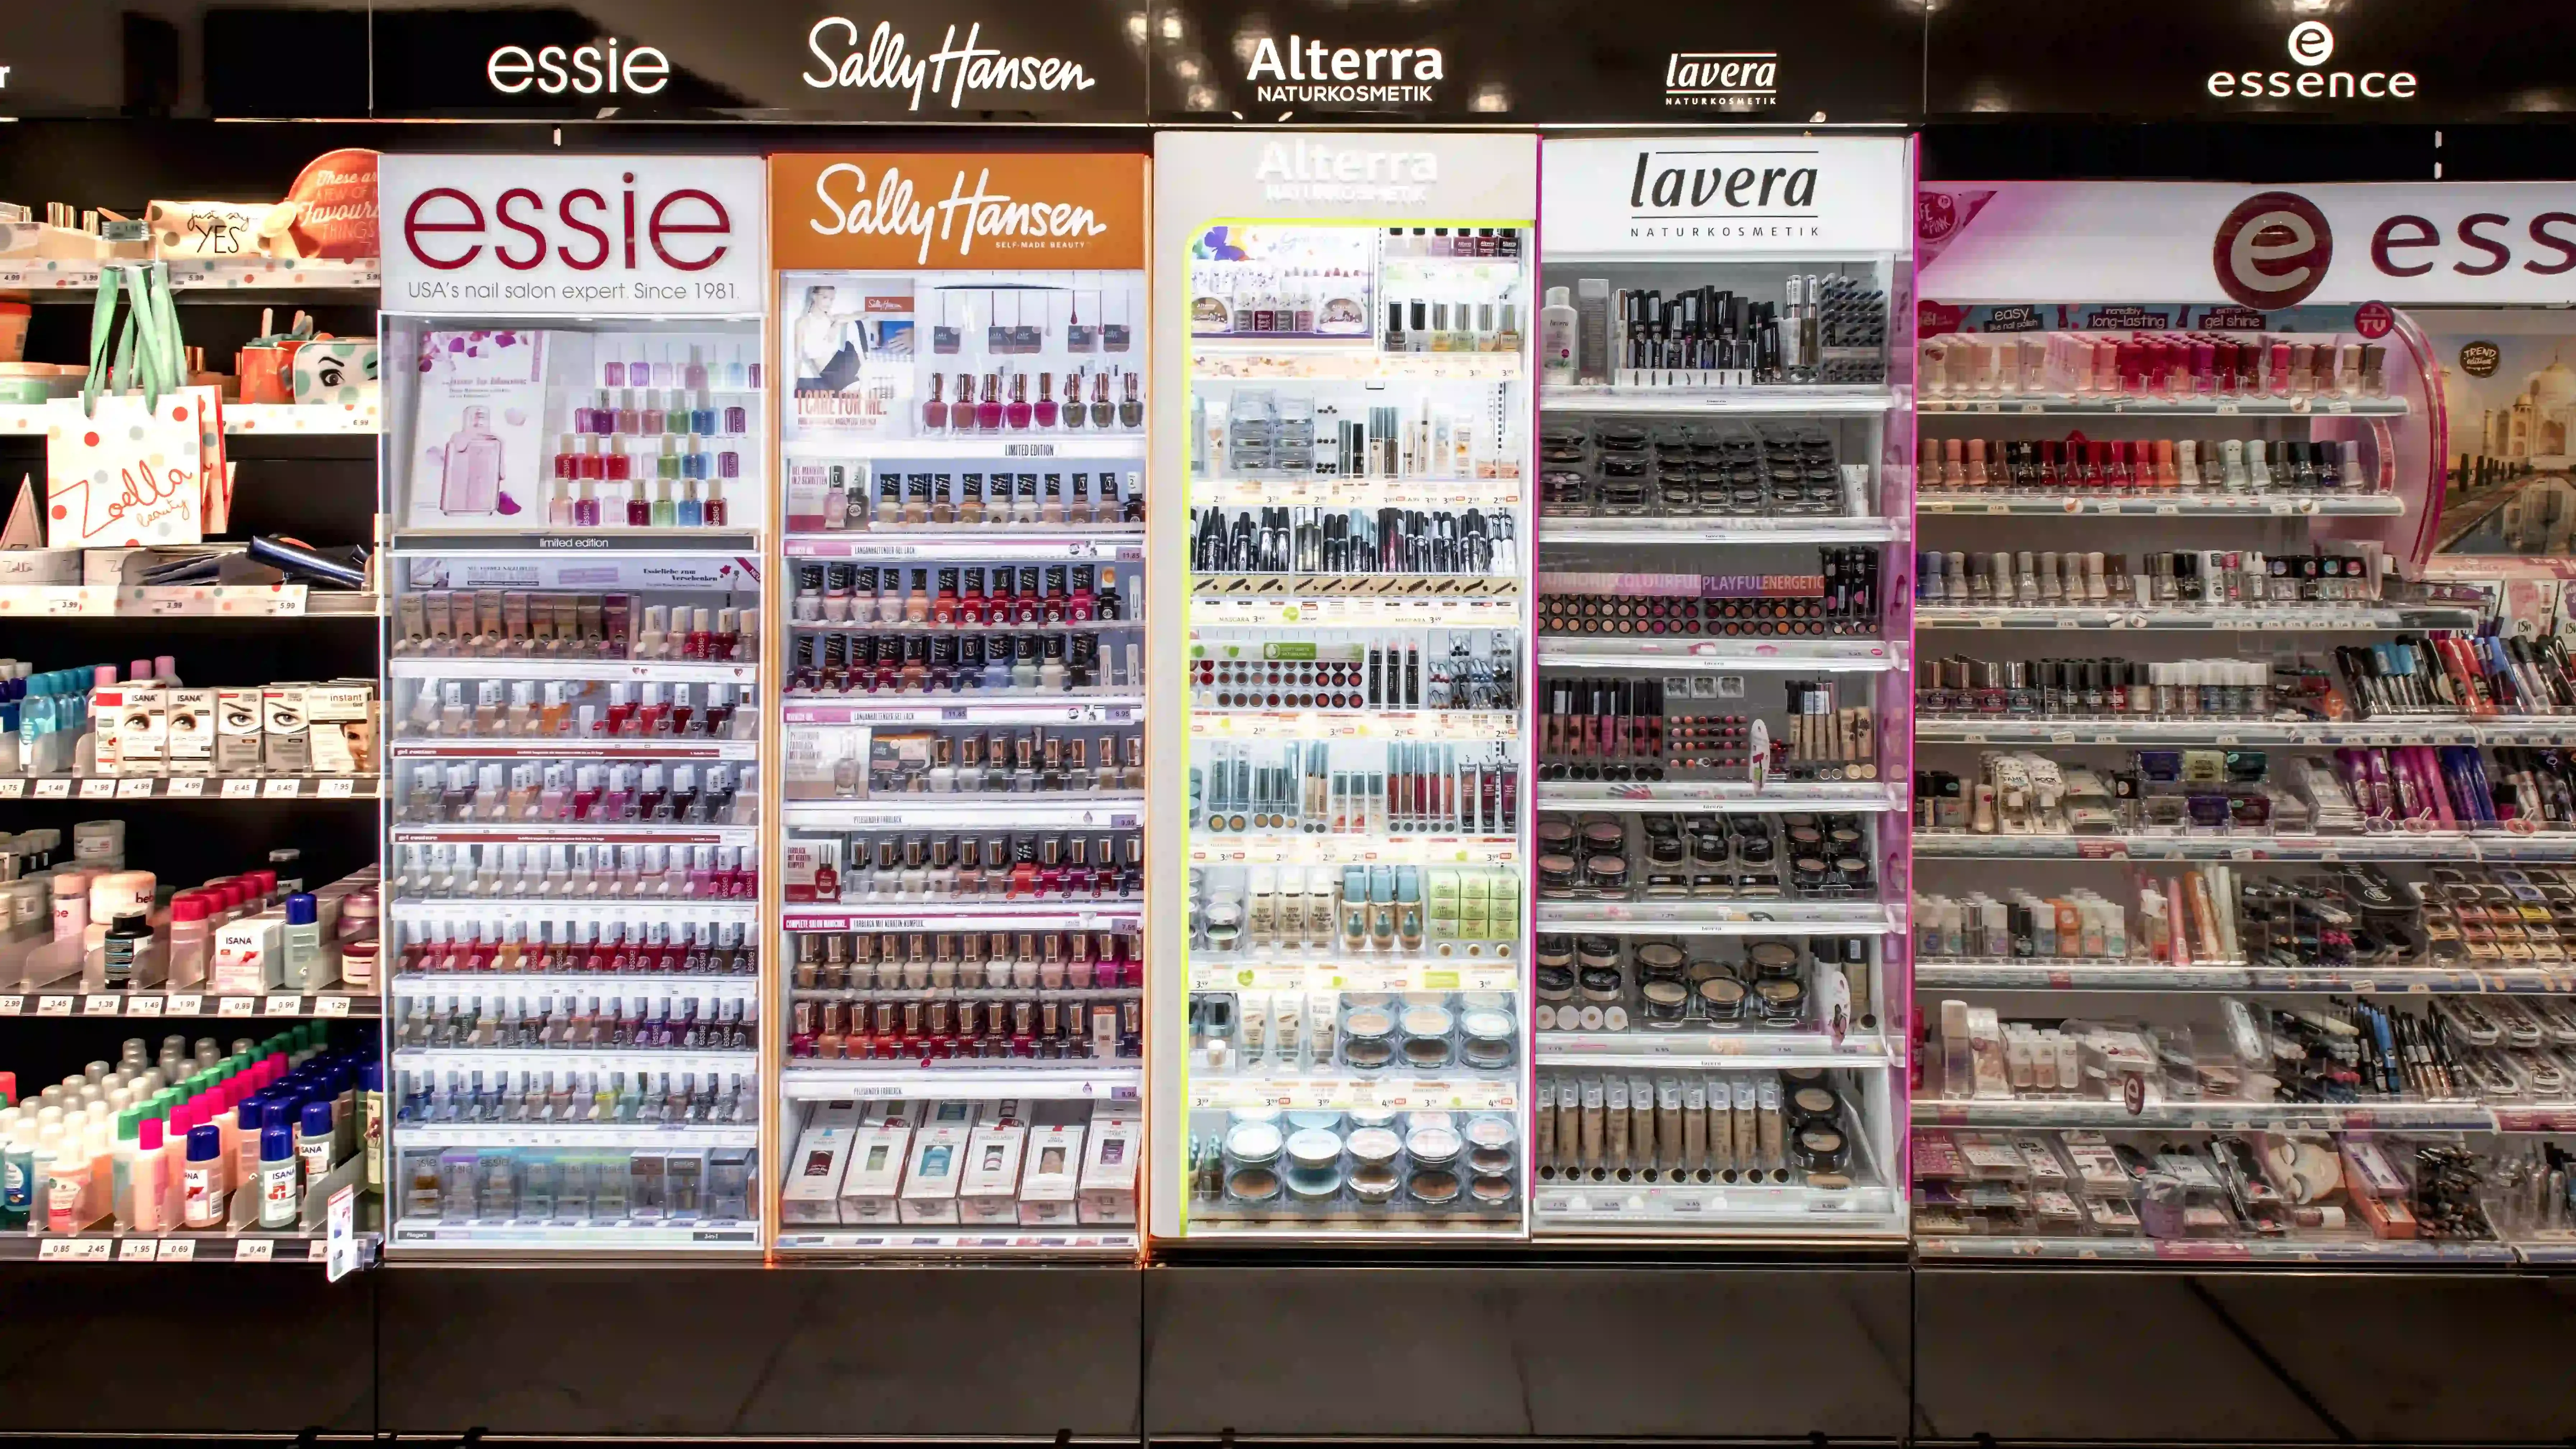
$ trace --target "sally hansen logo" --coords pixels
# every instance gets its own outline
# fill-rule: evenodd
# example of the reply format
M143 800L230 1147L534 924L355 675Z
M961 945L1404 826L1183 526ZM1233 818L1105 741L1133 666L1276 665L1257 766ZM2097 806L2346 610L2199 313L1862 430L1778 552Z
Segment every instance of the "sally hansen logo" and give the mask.
M1245 77L1256 86L1256 99L1263 104L1429 104L1434 98L1434 83L1445 77L1443 54L1437 47L1335 47L1291 33L1284 50L1272 36L1257 40Z
M1033 93L1082 91L1096 84L1081 64L1052 57L1004 55L998 48L980 46L980 22L971 22L962 46L953 25L948 26L940 49L924 57L909 56L905 35L881 21L861 47L858 23L836 15L817 22L809 31L809 48L821 71L799 74L809 87L903 91L910 95L908 109L919 111L924 94L945 95L952 109L963 109L971 92Z
M956 173L947 199L921 201L912 182L891 165L880 172L872 192L864 169L844 161L827 167L815 179L815 194L824 214L808 219L816 234L912 237L919 241L918 262L928 264L934 241L953 244L960 259L971 255L977 238L991 239L996 250L1031 251L1080 246L1109 230L1089 208L1076 204L1028 200L989 192L990 169L979 169L970 193L963 168Z
M1778 54L1773 52L1674 52L1668 57L1665 102L1668 106L1744 111L1768 108L1777 104Z

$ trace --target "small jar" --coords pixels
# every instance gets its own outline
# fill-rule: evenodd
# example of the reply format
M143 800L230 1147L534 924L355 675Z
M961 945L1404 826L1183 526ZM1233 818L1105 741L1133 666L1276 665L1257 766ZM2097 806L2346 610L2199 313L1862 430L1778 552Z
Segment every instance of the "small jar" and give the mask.
M1381 1124L1354 1128L1344 1140L1343 1145L1354 1167L1373 1165L1384 1166L1394 1163L1402 1146L1402 1140L1391 1126Z
M1829 877L1827 860L1821 855L1801 854L1792 857L1790 882L1795 889L1808 892L1821 891L1826 887Z
M1586 1003L1605 1006L1622 1003L1625 993L1623 980L1615 969L1589 968L1579 972L1580 995Z
M1538 890L1543 897L1560 898L1571 896L1576 889L1577 875L1577 863L1571 855L1542 854L1537 858Z
M1701 1017L1714 1024L1733 1025L1742 1022L1747 998L1746 988L1733 978L1720 976L1701 981L1695 989Z
M1803 1023L1807 990L1802 982L1793 980L1763 980L1755 985L1754 994L1759 1006L1762 1026L1776 1030L1795 1029Z
M1856 854L1846 854L1835 857L1832 863L1832 883L1837 889L1855 892L1866 891L1870 885L1870 864L1866 857Z
M1755 981L1793 979L1798 974L1799 964L1797 948L1785 942L1765 940L1751 943L1747 949L1746 956Z
M1620 954L1618 941L1616 937L1594 935L1579 937L1576 943L1575 964L1583 970L1614 970L1619 966Z
M1785 1101L1793 1127L1802 1127L1811 1123L1838 1124L1842 1113L1842 1102L1837 1093L1827 1085L1809 1084L1788 1088Z
M1640 991L1643 1023L1650 1028L1669 1030L1681 1027L1686 1020L1689 997L1687 989L1678 980L1652 980L1642 984Z
M1583 884L1596 895L1609 898L1623 898L1627 895L1629 870L1625 857L1615 854L1596 854L1586 858L1583 864Z
M1549 817L1538 820L1535 829L1536 848L1541 853L1573 854L1574 828L1571 822L1561 818Z
M1339 1195L1342 1183L1342 1138L1329 1130L1310 1128L1291 1133L1284 1144L1289 1161L1285 1184L1292 1199L1311 1206L1327 1202Z
M1667 942L1649 942L1636 948L1634 954L1641 981L1670 981L1678 983L1683 979L1685 964L1684 954L1679 947Z
M1850 1159L1849 1137L1838 1127L1820 1123L1812 1123L1795 1130L1790 1139L1789 1161L1803 1173L1842 1173L1847 1169Z
M1210 902L1203 915L1207 945L1210 953L1229 954L1238 949L1242 932L1243 908L1239 902L1229 898Z
M1594 821L1583 825L1580 832L1582 847L1587 854L1622 854L1625 848L1626 830L1615 821Z
M1555 967L1541 966L1535 973L1534 991L1537 1002L1544 1005L1557 1005L1571 1002L1575 993L1576 973L1569 967L1559 966Z

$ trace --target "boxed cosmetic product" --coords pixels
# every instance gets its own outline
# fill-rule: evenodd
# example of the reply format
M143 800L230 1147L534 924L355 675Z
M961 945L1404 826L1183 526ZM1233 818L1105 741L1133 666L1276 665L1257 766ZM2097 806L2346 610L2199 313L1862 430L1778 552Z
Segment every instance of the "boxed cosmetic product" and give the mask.
M81 582L84 551L77 549L18 548L0 550L0 585L69 585Z
M790 902L833 903L840 899L839 883L844 842L840 836L825 837L791 837L784 844L785 899Z
M839 1220L846 1224L891 1224L897 1219L897 1205L913 1129L909 1122L899 1119L867 1122L854 1130L839 1197Z
M170 775L207 776L214 768L218 693L215 689L170 689L165 753Z
M906 1224L952 1224L959 1221L958 1193L961 1183L970 1128L952 1123L926 1126L914 1135L899 1202L900 1221Z
M781 1219L787 1223L830 1223L837 1219L842 1180L857 1131L854 1104L829 1102L819 1107L797 1140L792 1167L781 1192Z
M216 993L250 995L266 993L280 985L282 970L281 934L285 925L283 911L274 909L221 924L216 935L210 987Z
M1019 1212L1018 1192L1023 1158L1030 1132L1022 1121L1009 1119L979 1123L968 1139L966 1170L958 1192L959 1221L972 1225L1003 1225L1017 1223Z
M547 517L549 474L544 470L545 356L548 333L517 329L429 332L422 335L417 363L416 447L407 486L408 525L414 528L524 526Z
M1137 1170L1141 1131L1138 1121L1116 1117L1095 1117L1090 1127L1078 1195L1078 1215L1083 1224L1124 1225L1135 1222Z
M317 772L332 774L366 773L372 770L375 696L372 682L340 680L304 690L304 713L308 726L310 757Z
M799 727L788 730L784 744L784 786L788 800L825 800L854 797L863 792L864 765L868 755L870 731L864 728Z
M1077 1190L1084 1154L1085 1127L1081 1125L1052 1125L1034 1127L1027 1138L1019 1193L1018 1220L1024 1226L1068 1226L1077 1222Z
M261 768L263 747L263 691L257 688L221 690L217 692L215 774L240 775L255 773Z
M261 767L271 774L303 774L313 771L311 736L306 710L306 687L300 684L270 685L261 691L263 741Z

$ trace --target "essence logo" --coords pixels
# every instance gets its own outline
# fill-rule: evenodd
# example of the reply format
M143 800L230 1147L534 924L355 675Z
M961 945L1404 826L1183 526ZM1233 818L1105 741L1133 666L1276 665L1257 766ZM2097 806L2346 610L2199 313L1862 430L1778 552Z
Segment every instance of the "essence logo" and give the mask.
M2286 192L2263 192L2240 203L2223 219L2213 243L2213 265L2220 287L2232 300L2249 307L2274 311L2294 306L2315 292L2325 279L2334 252L2331 231L2325 215L2305 198Z
M1669 54L1664 99L1667 106L1742 111L1764 109L1778 104L1777 75L1779 64L1777 52L1677 52Z
M2417 93L2418 77L2410 71L2324 71L2317 69L2333 56L2336 40L2329 26L2311 19L2294 25L2287 36L2287 52L2300 71L2273 70L2213 71L2204 82L2208 94L2214 97L2252 99L2297 97L2311 99L2413 99Z

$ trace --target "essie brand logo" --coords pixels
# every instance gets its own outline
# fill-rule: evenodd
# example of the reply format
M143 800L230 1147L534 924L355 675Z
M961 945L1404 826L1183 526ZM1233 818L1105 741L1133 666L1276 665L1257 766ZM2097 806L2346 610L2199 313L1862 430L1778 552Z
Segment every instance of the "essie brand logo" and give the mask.
M466 268L483 254L488 237L492 258L513 271L529 271L552 259L576 271L640 268L639 242L664 266L686 273L711 268L727 254L728 242L691 240L700 237L730 238L733 222L722 201L708 191L690 186L639 199L634 172L624 172L615 202L594 187L572 187L550 198L527 186L511 186L493 198L489 214L474 195L455 185L436 186L420 192L403 212L402 237L412 260L437 271Z
M809 31L809 49L820 70L799 73L805 84L816 89L848 88L908 92L910 110L920 110L924 95L944 96L952 110L966 108L971 92L1071 92L1091 89L1096 83L1080 63L1049 56L1013 56L980 44L980 22L970 22L961 46L955 25L948 25L940 49L924 57L909 56L906 37L887 22L879 22L861 46L859 24L837 15L816 22Z
M1265 200L1319 202L1419 202L1427 199L1427 187L1440 179L1437 153L1337 147L1317 140L1267 141L1255 171Z
M1627 235L1633 239L1675 239L1814 238L1822 236L1816 196L1821 174L1810 153L1769 151L1747 158L1714 151L1642 150L1637 153L1627 200L1631 215Z
M575 48L551 45L533 51L518 45L500 46L487 57L486 79L497 92L514 95L533 89L550 96L573 93L585 96L605 94L651 96L666 88L670 65L665 54L653 46L637 46L621 51L621 41L610 36L603 45L597 42Z
M2324 280L2333 255L2332 231L2323 213L2305 198L2286 192L2263 192L2236 205L2221 222L2213 244L2213 265L2220 287L2231 299L2247 306L2273 310L2294 306L2315 292Z
M1291 33L1284 49L1274 37L1262 36L1256 42L1246 70L1246 80L1254 84L1257 101L1267 104L1429 104L1435 97L1433 83L1445 78L1444 58L1438 47L1335 47Z
M917 238L919 263L928 265L934 241L953 244L958 258L972 256L977 238L990 239L990 250L1022 252L1078 247L1109 230L1089 207L1071 203L1028 200L989 192L990 168L978 168L971 193L965 167L956 171L947 198L926 202L918 198L913 182L892 165L879 172L872 193L867 173L858 165L841 161L826 167L815 178L814 194L824 214L810 217L807 224L819 235L867 235Z
M2337 42L2330 28L2321 21L2307 20L2294 25L2287 35L2287 53L2299 71L2249 69L2241 71L2212 71L2204 82L2208 95L2221 98L2262 99L2414 99L2419 78L2410 71L2319 70L2332 56Z
M1668 57L1664 99L1667 106L1743 111L1763 109L1778 104L1777 78L1779 63L1777 52L1673 52Z

